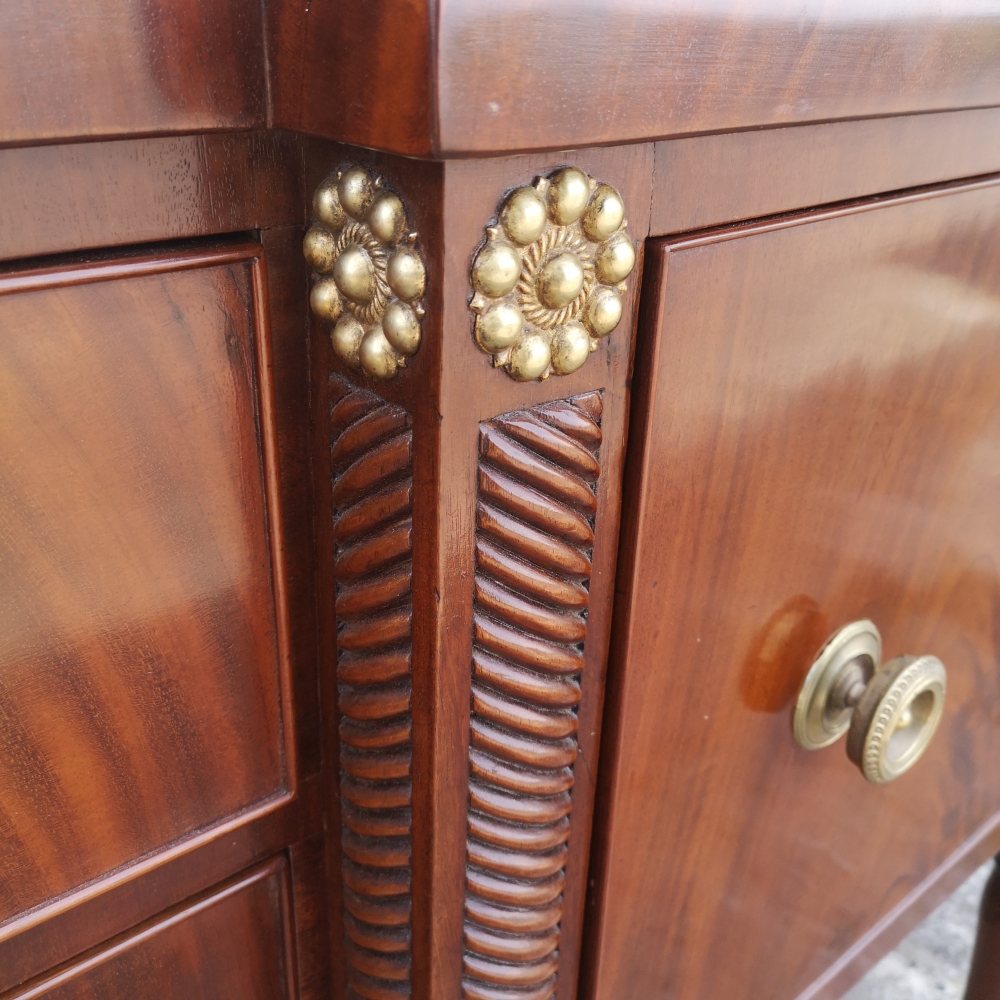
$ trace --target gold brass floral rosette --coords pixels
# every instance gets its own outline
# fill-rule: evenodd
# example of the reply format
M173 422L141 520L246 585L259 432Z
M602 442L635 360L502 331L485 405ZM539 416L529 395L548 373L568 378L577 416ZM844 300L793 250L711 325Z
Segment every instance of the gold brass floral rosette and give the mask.
M313 272L310 305L315 316L332 326L333 350L350 366L382 380L391 379L420 346L426 273L417 245L417 233L410 232L406 210L400 197L362 167L355 165L338 170L323 180L314 193L312 205L314 219L303 241L303 254Z
M600 339L611 333L621 321L626 280L636 264L635 249L628 235L622 198L612 185L600 183L576 167L566 167L510 193L501 206L497 224L486 227L486 239L473 261L471 310L475 314L474 335L478 346L518 381L544 380L552 373L565 376L581 367Z

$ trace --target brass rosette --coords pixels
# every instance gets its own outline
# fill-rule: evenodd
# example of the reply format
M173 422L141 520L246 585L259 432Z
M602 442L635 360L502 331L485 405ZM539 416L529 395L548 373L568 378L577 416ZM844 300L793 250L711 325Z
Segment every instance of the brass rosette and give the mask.
M623 200L615 188L595 180L576 167L566 167L510 193L501 206L497 224L486 227L486 237L473 262L471 276L473 292L469 307L475 315L474 334L478 346L493 357L493 363L519 381L544 380L551 374L566 375L580 368L602 339L621 322L626 281L635 266L636 252L628 233Z
M355 164L332 173L319 184L312 199L313 221L304 238L303 253L313 273L310 300L311 311L330 326L334 352L349 365L379 379L390 380L419 348L424 307L422 301L426 288L426 270L417 245L417 234L410 231L406 210L400 197L362 167Z

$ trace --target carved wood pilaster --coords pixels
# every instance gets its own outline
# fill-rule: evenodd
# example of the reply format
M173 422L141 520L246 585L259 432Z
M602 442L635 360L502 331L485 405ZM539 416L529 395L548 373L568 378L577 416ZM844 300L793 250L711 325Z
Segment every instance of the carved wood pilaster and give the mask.
M410 959L411 754L411 512L413 494L411 417L402 408L334 377L331 381L331 456L334 526L338 667L344 917L349 991L366 1000L409 997Z
M463 993L468 1000L547 1000L555 990L567 848L570 832L584 640L586 636L600 442L601 393L593 392L502 416L481 425L478 482L474 632L469 760L468 864L466 880Z

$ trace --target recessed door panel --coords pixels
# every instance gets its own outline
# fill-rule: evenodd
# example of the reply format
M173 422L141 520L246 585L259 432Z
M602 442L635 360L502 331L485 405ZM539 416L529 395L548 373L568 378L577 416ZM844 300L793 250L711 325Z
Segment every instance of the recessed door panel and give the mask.
M288 791L280 693L284 686L267 484L258 355L262 330L255 288L256 249L119 261L0 277L0 729L0 924Z
M1000 845L992 829L1000 804L1000 189L988 183L655 245L647 249L645 342L636 363L638 394L609 688L591 935L589 996L606 1000L713 1000L718 997L779 1000L818 995L826 975L883 919L978 836L978 855ZM876 622L885 656L932 654L946 664L948 689L943 721L921 761L891 784L871 785L848 759L843 742L807 752L793 740L791 718L796 694L815 655L832 631L860 618Z

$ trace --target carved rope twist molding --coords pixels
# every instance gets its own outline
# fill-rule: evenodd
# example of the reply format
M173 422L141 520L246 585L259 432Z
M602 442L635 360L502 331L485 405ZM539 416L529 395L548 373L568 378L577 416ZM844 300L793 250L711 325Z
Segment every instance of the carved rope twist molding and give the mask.
M410 682L411 660L412 443L410 416L401 408L335 377L331 378L331 422L340 730L344 907L349 996L372 1000L409 997L410 963L411 746Z
M595 392L499 417L480 426L470 763L463 993L467 1000L546 1000L554 994L576 754L579 704L599 465L601 393Z

